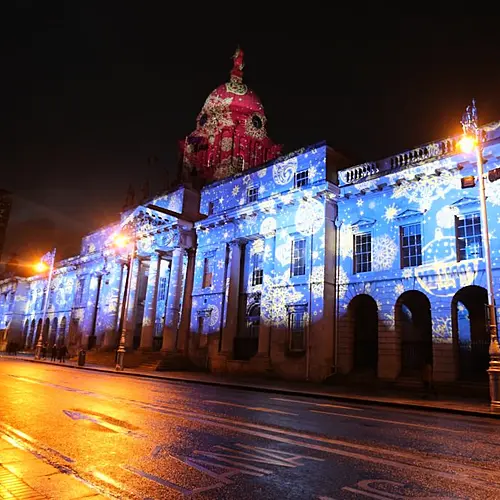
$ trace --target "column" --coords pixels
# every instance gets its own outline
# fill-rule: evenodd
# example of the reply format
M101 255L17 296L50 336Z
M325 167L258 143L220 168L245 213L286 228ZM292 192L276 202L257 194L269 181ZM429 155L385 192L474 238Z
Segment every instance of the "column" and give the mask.
M165 315L165 323L163 333L163 340L162 351L172 351L176 349L178 321L179 323L180 304L182 285L182 277L184 248L177 248L172 251L172 260L169 287Z
M161 253L156 253L151 256L148 279L143 320L141 334L140 349L147 350L151 350L152 346L156 315L158 291L159 279L160 277Z
M269 320L265 318L269 316L261 308L261 319L259 331L258 352L258 356L268 356L270 352L271 325ZM276 237L275 232L265 235L265 255L270 255L270 258L264 261L264 285L270 281L268 280L273 279L275 255L275 243ZM263 293L266 293L267 286L263 286ZM263 315L262 312L266 314Z
M133 337L135 324L136 301L138 278L140 263L140 259L136 256L132 261L130 281L128 292L129 293L126 315L126 348L128 349L133 347ZM126 297L124 302L127 303Z
M179 340L177 345L178 349L182 351L187 355L188 353L188 338L191 318L192 300L192 293L194 280L195 260L195 253L194 249L188 249L188 259L186 273L186 279L184 291L184 296L182 304L182 312L181 321L179 329Z
M103 348L107 350L115 348L117 343L117 337L120 333L120 319L123 302L123 297L125 277L127 270L126 264L120 263L120 275L116 292L116 307L112 313L112 318L110 322L110 327L106 330L103 343ZM115 300L114 295L110 300Z
M228 265L228 273L229 281L228 292L226 302L227 306L226 315L226 321L222 331L221 352L227 354L233 353L233 346L238 324L238 311L240 287L240 279L241 253L242 247L241 243L237 241L230 242L230 253Z

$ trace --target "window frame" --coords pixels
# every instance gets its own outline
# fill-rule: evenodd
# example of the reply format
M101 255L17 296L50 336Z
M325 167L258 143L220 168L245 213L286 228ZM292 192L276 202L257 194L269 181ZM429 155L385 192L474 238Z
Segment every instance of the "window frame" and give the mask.
M371 231L361 231L353 234L353 274L359 274L363 273L372 272L372 256L373 258L372 250L373 252L372 244L373 236ZM369 243L370 247L369 254L369 260L367 261L368 269L362 270L357 270L358 264L358 255L363 255L367 252L357 254L356 250L357 246L356 238L364 236L369 236ZM361 261L360 264L364 264Z
M307 240L303 236L299 238L295 238L292 240L291 251L290 276L293 278L304 276L306 275L307 267ZM298 243L303 243L303 264L296 266L296 261L299 260L295 258L295 248ZM296 269L302 270L304 271L300 273L296 272Z
M297 189L308 186L310 182L309 175L309 170L308 168L295 172L294 175L294 187ZM301 176L300 178L298 177Z
M401 224L399 227L400 243L400 265L401 269L421 266L423 263L423 255L422 251L423 245L422 241L423 237L422 224L419 220L415 222L409 222L405 224ZM416 236L420 236L420 241L418 245L409 245L405 247L403 243L403 239L405 238L404 232L405 228L408 228L412 226L419 226L419 235L413 235L406 237ZM405 265L405 255L404 248L413 248L419 246L419 252L415 255L409 255L408 258L411 262L412 257L417 259L417 264L411 264ZM418 259L420 261L418 264Z

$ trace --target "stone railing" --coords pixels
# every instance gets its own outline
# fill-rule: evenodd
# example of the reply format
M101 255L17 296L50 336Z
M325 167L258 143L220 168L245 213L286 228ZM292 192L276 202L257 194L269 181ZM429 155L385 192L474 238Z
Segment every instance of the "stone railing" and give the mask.
M443 156L452 154L456 151L457 139L453 138L449 138L438 142L430 143L414 149L374 162L368 162L348 168L339 172L339 178L342 185L355 183L363 179L379 174L386 173L420 163L426 161L437 159Z

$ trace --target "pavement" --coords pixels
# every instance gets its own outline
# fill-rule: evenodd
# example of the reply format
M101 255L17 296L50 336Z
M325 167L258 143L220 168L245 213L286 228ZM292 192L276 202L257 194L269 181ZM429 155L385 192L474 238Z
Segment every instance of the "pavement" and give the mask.
M111 373L124 376L131 376L151 379L218 386L244 390L273 393L298 397L308 397L354 403L367 404L424 411L442 412L472 416L495 418L500 419L500 410L492 410L489 403L486 399L461 397L444 394L433 394L427 395L417 391L385 389L376 391L370 388L336 386L307 382L297 382L251 378L233 377L201 372L159 372L134 368L128 368L122 371L117 371L112 367L108 367L95 364L87 364L79 367L76 359L71 359L63 363L46 360L35 360L33 355L21 353L16 356L2 354L0 357L27 362L53 364L71 369L76 369Z

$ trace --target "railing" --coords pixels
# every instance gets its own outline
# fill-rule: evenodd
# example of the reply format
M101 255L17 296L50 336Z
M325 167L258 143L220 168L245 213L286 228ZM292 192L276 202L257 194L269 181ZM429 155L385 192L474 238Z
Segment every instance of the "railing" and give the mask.
M370 177L376 174L381 173L388 172L433 159L437 159L443 156L452 154L456 151L457 143L456 139L452 138L448 138L443 140L425 145L387 158L376 162L368 162L348 168L339 172L339 177L342 183L347 184L354 183L364 178Z

